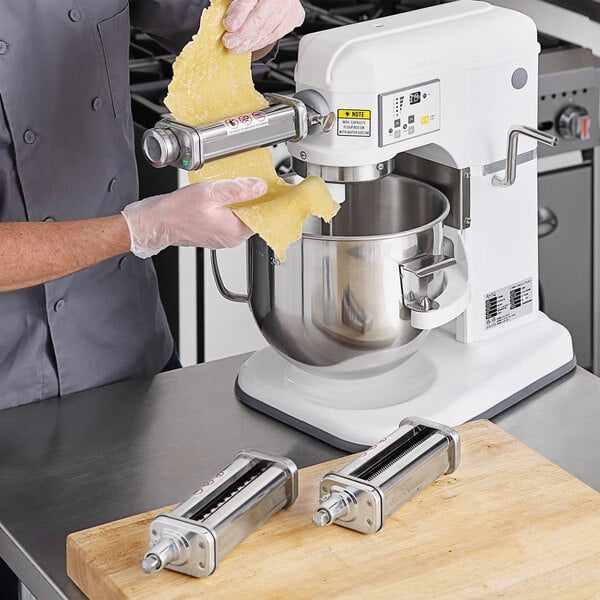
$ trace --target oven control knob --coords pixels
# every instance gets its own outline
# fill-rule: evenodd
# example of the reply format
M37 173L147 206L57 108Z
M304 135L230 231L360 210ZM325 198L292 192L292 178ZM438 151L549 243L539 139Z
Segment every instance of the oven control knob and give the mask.
M587 140L590 136L590 118L586 109L580 106L575 105L571 105L562 110L557 119L557 130L560 136L566 140Z

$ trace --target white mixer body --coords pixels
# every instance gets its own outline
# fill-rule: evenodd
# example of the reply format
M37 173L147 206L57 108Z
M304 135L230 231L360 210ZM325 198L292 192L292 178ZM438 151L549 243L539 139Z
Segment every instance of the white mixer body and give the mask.
M334 166L357 166L385 162L406 151L464 171L470 190L470 216L464 229L456 231L447 228L446 236L462 243L469 266L470 300L456 327L456 338L465 343L489 339L536 317L538 309L537 199L536 140L522 138L518 149L521 160L516 181L510 188L492 185L493 175L505 169L508 131L515 125L536 126L538 44L534 22L523 14L471 0L464 0L309 35L301 40L296 76L297 88L318 90L336 116L336 125L327 133L309 136L288 146L293 158L311 164ZM511 299L518 297L522 300L517 309L511 309ZM427 319L421 319L418 326L427 328Z
M458 177L459 207L452 206L443 231L458 263L456 273L447 272L448 285L438 298L439 310L411 313L412 327L431 330L422 348L401 365L376 376L349 381L307 373L267 348L255 354L242 366L236 388L238 397L248 404L345 449L355 450L373 443L394 429L402 418L415 414L453 426L476 417L490 417L571 370L575 364L570 333L539 311L537 228L537 139L549 144L548 135L536 131L538 44L534 21L519 13L472 0L459 1L305 36L301 41L296 72L297 91L321 94L325 110L335 113L336 123L329 131L287 143L298 174L321 173L326 181L347 183L393 171L408 156L425 182L432 183L426 170L444 169ZM507 142L509 137L521 144L507 153Z

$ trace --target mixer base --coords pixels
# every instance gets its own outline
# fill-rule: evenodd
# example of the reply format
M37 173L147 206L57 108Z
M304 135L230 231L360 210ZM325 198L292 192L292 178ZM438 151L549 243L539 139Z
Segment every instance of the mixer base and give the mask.
M439 329L432 331L420 351L403 364L381 375L365 379L343 380L316 376L295 367L269 347L255 353L243 364L236 382L236 395L241 402L341 449L354 452L372 445L396 428L404 417L416 416L453 426L478 418L490 418L572 370L575 366L570 335L564 328L541 313L538 318L516 329L487 341L470 344L459 344L452 335Z

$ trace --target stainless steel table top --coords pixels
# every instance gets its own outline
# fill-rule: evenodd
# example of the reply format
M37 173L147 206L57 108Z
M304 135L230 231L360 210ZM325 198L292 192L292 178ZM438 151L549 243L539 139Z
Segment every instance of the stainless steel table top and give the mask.
M66 575L65 543L68 533L181 501L243 448L254 447L288 456L301 467L342 456L342 452L242 405L234 397L233 384L244 355L159 375L151 380L130 381L0 412L0 555L39 600L80 599L85 597ZM600 491L600 437L597 426L600 421L600 379L578 368L571 374L493 419L498 425Z

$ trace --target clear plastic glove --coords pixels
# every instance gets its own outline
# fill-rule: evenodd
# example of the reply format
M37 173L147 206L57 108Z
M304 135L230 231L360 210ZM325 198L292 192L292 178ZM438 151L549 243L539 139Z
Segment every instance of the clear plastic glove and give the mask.
M227 32L223 37L223 45L233 53L237 54L251 51L255 52L271 48L279 39L303 22L305 15L304 9L299 0L232 0L224 18L223 24Z
M227 204L254 199L266 193L266 182L261 178L242 178L198 183L189 185L167 195L151 197L127 205L122 212L129 228L131 239L131 252L141 258L147 258L172 245L215 248L233 247L239 245L254 233L228 208Z

